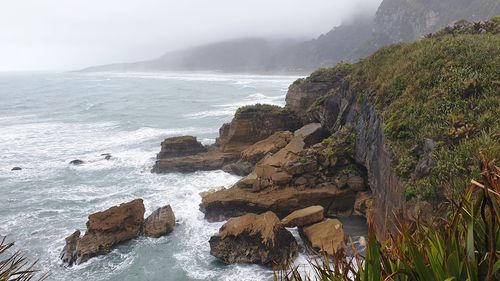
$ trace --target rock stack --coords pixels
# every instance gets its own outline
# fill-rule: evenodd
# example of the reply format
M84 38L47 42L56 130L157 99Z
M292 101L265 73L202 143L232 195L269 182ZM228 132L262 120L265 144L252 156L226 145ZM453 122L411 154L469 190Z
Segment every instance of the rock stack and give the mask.
M90 215L86 224L87 228L86 232L82 237L79 229L65 239L66 244L61 253L61 257L62 261L70 266L74 264L81 264L93 257L109 253L115 246L126 241L136 238L140 235L155 237L159 237L167 234L174 230L175 222L175 217L169 205L158 209L152 213L149 217L144 220L144 214L145 210L142 199L137 199L127 203L112 207L104 211L95 213Z

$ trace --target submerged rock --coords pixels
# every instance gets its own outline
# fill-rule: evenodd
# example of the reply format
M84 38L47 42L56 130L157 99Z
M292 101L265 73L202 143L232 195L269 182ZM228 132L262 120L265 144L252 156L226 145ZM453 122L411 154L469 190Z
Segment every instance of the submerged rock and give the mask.
M145 219L143 227L143 235L146 236L153 237L157 238L167 234L173 231L175 226L175 216L169 204L165 206L160 208L156 210L149 216Z
M14 167L10 170L13 171L18 171L23 169L20 167Z
M60 257L69 265L76 264L80 264L95 256L106 254L110 252L112 248L122 242L135 238L140 234L144 218L145 211L142 199L137 199L130 202L122 204L118 206L112 207L104 211L95 213L89 216L86 225L88 231L80 238L80 231L76 231L66 239L66 244Z
M108 153L104 153L100 155L105 157L103 158L106 160L110 160L112 157L112 155Z
M336 252L345 248L345 235L342 223L336 219L328 219L326 220L307 227L303 228L299 231L301 235L307 243L315 249L333 256Z
M322 221L324 218L324 207L317 205L298 210L293 212L289 215L284 218L281 222L285 227L302 227L306 226Z
M70 161L69 164L76 165L80 165L84 163L84 161L82 160L77 159Z
M285 268L291 263L298 252L298 245L292 234L287 230L281 224L277 216L270 211L260 215L252 214L247 214L243 216L230 219L227 223L222 226L218 234L211 237L209 242L211 248L210 253L226 264L239 263L253 263L260 264L277 269L281 269Z

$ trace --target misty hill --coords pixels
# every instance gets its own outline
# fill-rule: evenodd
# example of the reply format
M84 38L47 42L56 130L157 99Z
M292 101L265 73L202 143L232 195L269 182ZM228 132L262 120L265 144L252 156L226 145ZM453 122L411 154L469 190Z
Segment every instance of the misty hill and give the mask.
M309 41L279 40L271 40L256 38L250 38L226 41L168 53L157 59L141 62L100 66L88 68L84 71L164 71L173 70L196 71L255 72L308 72L320 67L332 66L341 61L354 61L371 53L381 47L392 43L415 40L440 29L462 19L473 21L486 20L496 15L500 15L500 1L496 0L384 0L372 18L361 17L334 28L329 32Z

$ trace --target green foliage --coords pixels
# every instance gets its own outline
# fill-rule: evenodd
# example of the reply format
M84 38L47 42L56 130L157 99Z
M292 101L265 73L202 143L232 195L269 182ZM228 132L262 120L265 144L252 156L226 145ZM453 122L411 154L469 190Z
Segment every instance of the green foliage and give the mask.
M325 154L329 159L336 158L341 158L354 159L354 157L356 146L356 136L354 130L351 128L344 127L337 132L333 135L323 140L322 143L325 147Z
M500 51L500 21L495 18L488 22L479 24L463 22L457 24L455 28L439 33L418 42L392 45L381 49L372 55L348 67L346 75L352 87L358 94L373 101L383 120L383 129L390 143L390 151L395 161L394 165L402 180L414 186L412 193L419 198L439 196L452 186L456 189L448 194L461 194L466 186L467 179L477 174L477 170L467 168L477 162L481 148L486 148L492 153L491 158L500 158L500 143L498 139L500 134ZM425 138L435 140L438 144L433 154L437 164L429 176L418 180L411 180L411 172L419 159L410 157L410 150ZM487 28L487 32L480 32L482 27Z
M386 241L379 243L375 237L374 225L370 227L368 243L364 258L353 249L354 254L352 258L347 256L344 251L340 251L330 258L326 256L321 263L310 262L314 269L314 276L301 276L297 267L276 277L275 280L291 281L314 280L327 281L331 280L374 281L388 280L397 281L408 281L412 280L421 281L464 280L476 281L483 280L491 281L500 279L500 168L494 165L494 162L483 161L482 168L482 184L472 180L472 184L455 206L453 212L449 218L428 222L418 220L412 223L400 223L398 231Z
M254 105L250 105L241 107L236 111L235 116L238 117L242 115L243 114L255 112L269 112L273 113L278 114L286 113L287 112L285 108L276 105L264 104L256 104Z

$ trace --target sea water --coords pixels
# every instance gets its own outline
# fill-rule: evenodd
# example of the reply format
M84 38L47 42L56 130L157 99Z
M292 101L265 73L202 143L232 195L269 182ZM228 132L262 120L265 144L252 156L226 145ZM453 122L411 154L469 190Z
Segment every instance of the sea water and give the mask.
M258 103L283 105L288 85L299 77L285 76L233 75L198 73L36 73L10 74L2 73L0 77L0 236L7 236L7 241L16 241L15 249L21 251L32 260L38 260L37 267L50 274L50 280L273 280L273 271L257 265L224 265L209 254L209 239L224 223L209 223L203 219L203 213L199 211L200 193L214 187L222 186L229 187L240 178L220 171L199 172L187 174L150 174L162 140L169 136L194 135L204 144L214 143L220 125L230 121L238 107ZM141 237L120 245L107 255L94 258L83 264L69 268L64 266L59 258L66 237L76 229L84 231L88 215L137 198L143 198L146 209L146 216L159 207L170 203L177 219L176 230L169 235L157 239ZM68 161L81 158L85 163L79 166L68 165ZM113 156L110 160L103 159L106 152ZM21 171L10 171L15 166L22 167ZM302 254L296 262L304 262L305 258Z

